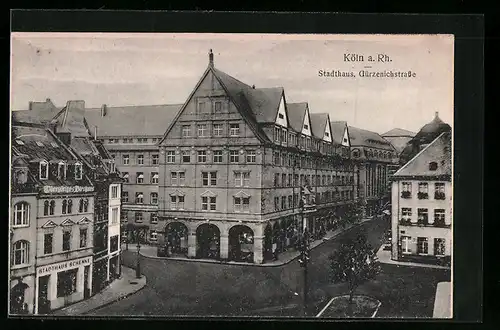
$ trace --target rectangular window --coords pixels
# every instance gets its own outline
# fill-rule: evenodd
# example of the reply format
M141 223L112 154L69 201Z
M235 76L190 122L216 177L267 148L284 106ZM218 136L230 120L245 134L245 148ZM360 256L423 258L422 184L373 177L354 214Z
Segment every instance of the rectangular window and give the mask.
M157 172L152 172L151 175L150 179L150 183L154 184L158 184L159 182L159 176Z
M122 201L125 203L127 203L129 200L128 201L129 195L127 191L123 191L122 194Z
M273 161L274 165L279 166L280 164L280 153L276 151L274 152L273 153Z
M230 163L239 163L239 154L237 150L230 150Z
M152 241L156 241L157 239L157 232L154 230L150 230L150 240Z
M118 250L118 235L115 235L110 238L110 248L111 252L119 251Z
M144 165L144 155L138 155L137 158L137 164L140 165Z
M69 251L71 248L71 232L72 231L66 230L64 231L63 232L63 243L62 250L65 251Z
M443 183L435 183L435 191L434 198L438 200L444 200L445 198L445 184Z
M421 199L427 199L428 197L428 183L426 183L420 182L418 185L418 198Z
M176 210L174 209L183 210L184 208L184 200L185 200L184 196L171 196L171 201L170 208Z
M435 209L434 212L434 225L438 226L442 225L441 226L445 225L445 209Z
M190 125L182 125L182 137L190 137L191 133L190 132Z
M287 181L286 178L286 174L282 174L281 179L281 183L283 187L285 186Z
M249 163L256 163L256 155L255 150L247 150L246 155L246 162Z
M83 248L87 246L87 228L81 228L80 231L80 248Z
M191 156L190 151L182 151L182 162L185 163L190 163L191 160Z
M153 154L152 157L152 165L158 165L159 163L159 155L157 154Z
M402 252L405 253L411 253L411 237L409 236L401 236L401 240Z
M175 151L167 151L167 157L166 162L169 163L175 163Z
M206 137L207 135L207 125L205 124L199 124L198 127L198 137Z
M217 172L213 171L211 172L202 172L202 185L205 186L216 186L217 184Z
M443 238L435 238L434 241L434 255L439 256L444 256L445 254L445 239Z
M77 291L77 276L78 268L74 269L57 273L57 297L65 297L70 295Z
M292 181L293 177L292 179L292 174L289 174L288 177L288 185L287 183L288 187L291 187L292 185Z
M115 207L113 209L112 207L111 222L113 224L117 224L119 219L118 214L118 209L119 208Z
M286 209L286 203L287 199L286 201L286 196L282 196L281 199L281 209Z
M129 165L130 162L129 155L125 155L127 154L123 155L122 154L122 159L123 165Z
M275 173L274 178L274 187L279 187L279 181L280 177L279 173Z
M153 191L150 195L150 203L154 205L157 205L158 203L158 193L154 192Z
M236 197L234 199L234 208L235 212L249 212L249 198L247 197L240 198Z
M129 181L129 173L127 172L123 172L123 176L124 182L128 183Z
M118 187L116 186L112 186L111 189L111 198L118 198Z
M418 208L418 223L422 225L427 225L428 223L428 209L426 208Z
M216 210L216 197L202 197L202 210L212 210L210 211Z
M210 109L207 109L206 104L207 103L203 101L199 101L198 104L198 112L201 113L205 113Z
M293 198L291 194L289 197L288 195L288 208L293 208Z
M274 140L277 142L281 141L280 140L280 132L281 132L279 127L274 127Z
M205 150L202 150L198 151L198 163L206 163L207 161L207 157L206 152Z
M158 222L158 217L156 213L151 213L150 218L150 223L153 224L157 224Z
M47 233L45 234L44 235L44 254L49 254L53 253L53 234L51 233Z
M279 197L274 197L274 202L275 210L279 210Z
M428 238L426 237L418 237L417 240L417 253L420 254L428 254Z
M214 151L213 152L213 162L216 163L222 163L222 151L220 150L216 150Z
M287 133L286 129L283 129L282 131L283 135L282 136L282 142L287 143Z
M402 216L407 218L411 218L412 214L412 209L410 208L402 208Z
M234 172L235 184L236 187L248 187L250 182L250 172Z
M140 184L144 183L144 177L143 172L137 172L136 175L136 183Z
M138 204L143 204L143 193L141 192L137 192L135 195L135 203Z
M178 172L178 176L179 184L180 186L184 186L185 184L185 172Z
M140 223L144 222L143 221L143 216L142 212L135 212L135 222Z
M240 134L240 125L238 124L230 124L230 136L239 136Z
M222 136L223 129L223 125L221 124L213 124L213 135L216 136Z

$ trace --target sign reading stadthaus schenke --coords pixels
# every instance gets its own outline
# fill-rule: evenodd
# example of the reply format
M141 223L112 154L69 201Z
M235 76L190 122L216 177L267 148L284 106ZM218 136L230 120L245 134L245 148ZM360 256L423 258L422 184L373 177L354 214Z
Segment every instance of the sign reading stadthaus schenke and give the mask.
M90 186L91 187L85 186L86 187L78 186L44 186L43 188L43 192L48 194L51 193L79 193L92 192L94 191L94 187Z
M56 271L58 272L73 268L79 267L82 266L90 265L92 261L92 257L88 257L84 258L78 259L73 260L45 266L40 267L36 270L38 275L42 275Z

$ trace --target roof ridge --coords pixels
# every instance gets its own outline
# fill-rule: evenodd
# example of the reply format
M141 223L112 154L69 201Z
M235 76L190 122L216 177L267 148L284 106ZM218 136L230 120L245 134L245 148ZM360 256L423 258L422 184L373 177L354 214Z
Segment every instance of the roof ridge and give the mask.
M225 75L239 83L244 85L248 88L251 89L255 89L251 86L249 85L236 78L231 75L230 75L225 72L214 67L212 69L217 73L221 73Z
M110 106L106 105L106 110L114 109L119 108L130 108L147 107L151 107L170 106L181 106L184 104L182 103L173 103L171 104L156 104L138 105L134 105L114 106ZM85 108L85 110L99 111L102 109L100 108L91 107L89 108Z

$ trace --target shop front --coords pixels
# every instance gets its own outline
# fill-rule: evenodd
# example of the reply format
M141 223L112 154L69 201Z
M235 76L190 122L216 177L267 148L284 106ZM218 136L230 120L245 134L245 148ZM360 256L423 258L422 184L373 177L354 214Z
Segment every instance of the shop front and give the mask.
M84 299L91 295L92 281L92 256L80 258L71 260L37 267L36 272L37 289L36 296L36 308L37 314L48 314L50 311L61 308L67 305Z
M14 278L11 280L10 301L10 307L9 312L14 315L25 314L33 314L33 300L34 278L33 274L28 276Z
M99 292L104 288L107 286L108 280L108 256L106 255L103 257L99 258L99 260L94 261L93 270L93 290L91 290L95 293Z

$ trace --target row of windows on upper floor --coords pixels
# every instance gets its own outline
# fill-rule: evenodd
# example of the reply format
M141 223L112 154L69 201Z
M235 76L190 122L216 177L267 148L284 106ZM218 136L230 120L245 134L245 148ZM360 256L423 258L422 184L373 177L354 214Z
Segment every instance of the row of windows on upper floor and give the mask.
M121 144L119 143L126 144L132 144L134 143L145 144L149 143L154 144L158 143L160 140L160 138L110 138L108 139L101 139L102 142L112 144Z
M291 187L293 179L293 186L298 186L300 183L300 186L317 186L340 185L354 185L354 175L351 173L342 174L338 175L307 175L301 174L300 177L297 173L292 176L292 174L278 173L274 173L274 187Z
M150 165L155 166L159 165L159 155L157 154L152 154L150 160L149 164L146 164L144 154L137 154L135 158L135 165ZM122 154L121 157L121 165L132 165L131 160L131 158L129 154ZM115 159L117 155L113 154L112 153L112 158Z
M70 172L70 176L76 180L82 180L83 176L83 167L82 163L78 162L72 165L70 165L63 161L60 161L54 164L49 164L49 162L42 160L39 164L39 179L44 180L53 179L64 180L68 178L68 172Z
M443 200L446 198L445 189L445 182L435 182L434 185L434 199L439 200ZM418 190L417 195L418 199L429 199L429 186L428 182L418 182ZM401 198L408 199L412 198L412 182L402 182L401 185L402 185Z
M144 193L142 192L136 192L135 194L135 198L134 200L135 204L146 204L144 198ZM158 205L158 194L157 192L154 192L150 193L150 203L148 204L154 205ZM129 192L125 191L123 191L122 196L122 201L123 203L127 203L131 202L129 199Z
M434 209L434 215L432 224L429 221L429 212L427 208L417 208L417 217L416 222L413 222L412 212L412 208L404 207L401 210L401 218L399 222L400 225L410 225L414 224L423 226L432 225L439 227L443 227L447 226L446 223L446 210L440 208Z
M14 205L14 215L12 219L12 227L22 227L30 225L30 204L26 202L19 202ZM61 202L61 214L73 214L73 199L63 199ZM55 214L56 204L56 200L44 201L43 215L46 216ZM79 199L78 204L78 209L74 211L78 213L88 213L89 200L87 198L83 199Z
M338 153L337 149L340 146L336 146L332 143L324 140L309 136L299 133L289 131L288 129L283 127L275 126L274 129L273 139L275 143L280 144L285 144L289 146L295 146L301 149L313 150L329 154ZM308 124L304 124L304 130L309 130ZM325 132L325 137L331 138L328 132Z

